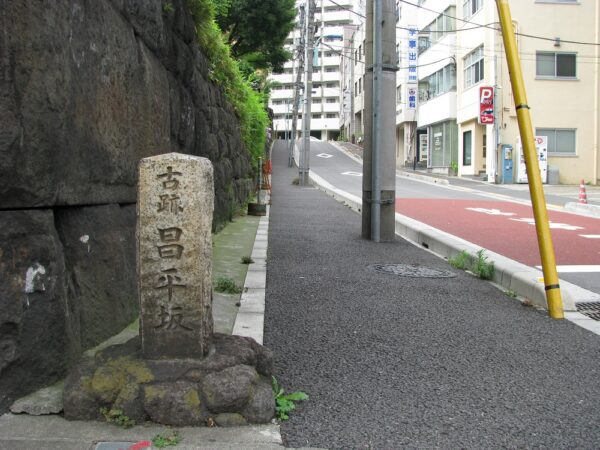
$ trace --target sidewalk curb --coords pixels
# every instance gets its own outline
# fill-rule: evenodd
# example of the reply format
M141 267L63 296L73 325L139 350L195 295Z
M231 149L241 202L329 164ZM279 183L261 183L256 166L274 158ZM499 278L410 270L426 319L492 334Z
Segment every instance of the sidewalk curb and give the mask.
M266 272L269 220L270 208L267 204L267 214L260 219L251 257L254 262L248 268L243 290L240 301L240 306L234 324L232 334L242 336L250 337L256 340L259 344L263 344L264 332L265 295L266 283Z
M510 259L491 251L487 251L488 258L495 263L495 274L491 281L529 300L538 307L547 308L545 291L542 279L543 275L541 271ZM447 259L464 250L471 254L475 254L481 247L403 215L396 213L396 234L406 239L416 245L427 249L441 257ZM576 303L600 302L600 295L563 280L560 281L564 307L565 312L577 312ZM311 171L310 178L314 186L331 196L339 202L360 213L362 209L362 200L356 196L335 187ZM578 320L583 320L578 316Z

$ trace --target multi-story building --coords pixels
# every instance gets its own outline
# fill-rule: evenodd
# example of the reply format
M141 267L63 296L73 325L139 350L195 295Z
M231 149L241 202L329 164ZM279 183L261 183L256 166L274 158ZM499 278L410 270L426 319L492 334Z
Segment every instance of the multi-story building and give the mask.
M348 50L344 45L344 37L345 27L360 20L361 0L316 0L315 22L318 26L315 38L315 62L312 75L311 135L324 140L335 139L340 135L340 117L343 113L342 108L342 99L340 61L344 53ZM283 74L272 74L270 78L273 82L270 104L274 114L274 122L273 127L277 137L283 138L287 130L291 130L294 90L294 85L298 68L297 57L285 64ZM296 53L303 30L302 24L299 24L286 40L286 47L291 53ZM301 131L301 107L297 129ZM305 0L298 0L297 5L306 4Z
M514 161L513 182L520 162L517 153L519 132L496 5L492 0L403 0L397 2L398 67L396 93L396 153L398 166L418 164L434 172L458 171L460 176L478 176L491 182L506 182L503 156ZM548 172L556 175L562 183L578 183L581 179L597 185L600 177L600 40L600 2L586 2L574 0L511 0L510 4L535 136L546 137ZM343 76L352 77L354 130L359 130L362 122L362 76L365 64L356 64L351 75L347 64ZM485 112L494 117L494 123L481 123L480 90L494 87L494 106ZM362 27L344 42L359 61L364 52L364 31ZM513 153L503 151L503 146L513 148ZM347 128L351 124L342 120L342 127Z

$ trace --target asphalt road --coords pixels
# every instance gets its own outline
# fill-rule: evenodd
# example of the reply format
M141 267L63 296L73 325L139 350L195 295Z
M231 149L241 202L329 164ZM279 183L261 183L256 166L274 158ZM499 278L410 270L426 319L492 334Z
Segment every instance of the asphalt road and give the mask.
M508 448L596 449L600 440L598 413L600 409L600 338L570 322L550 320L546 314L521 305L490 284L449 267L443 260L399 238L394 243L374 243L360 238L360 216L316 189L292 185L298 170L287 168L285 151L281 143L275 143L266 294L265 344L275 352L275 376L288 391L303 390L311 396L281 426L285 446L339 449L475 449ZM407 264L454 272L455 278L408 278L375 271L372 264Z
M541 264L531 207L523 202L529 197L523 186L506 187L453 179L448 187L396 176L396 211L417 220L522 263L540 268ZM549 217L560 278L600 294L600 219L563 212L550 210ZM311 141L311 170L336 187L362 197L362 165L331 144L319 141ZM574 199L550 193L546 197L548 204L561 205ZM547 185L546 190L554 189Z

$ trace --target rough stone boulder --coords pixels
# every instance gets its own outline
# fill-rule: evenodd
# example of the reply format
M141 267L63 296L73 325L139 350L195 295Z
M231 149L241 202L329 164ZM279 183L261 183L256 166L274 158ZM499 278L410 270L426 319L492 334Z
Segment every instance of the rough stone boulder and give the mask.
M213 335L213 348L209 356L203 359L157 360L144 360L141 355L141 345L138 337L124 344L110 347L100 352L92 359L84 359L66 379L64 394L64 417L71 420L93 420L102 418L101 409L117 411L138 423L147 420L167 425L180 426L196 426L205 425L209 419L222 426L269 422L274 416L275 402L271 384L273 358L270 350L258 344L250 338L218 334Z

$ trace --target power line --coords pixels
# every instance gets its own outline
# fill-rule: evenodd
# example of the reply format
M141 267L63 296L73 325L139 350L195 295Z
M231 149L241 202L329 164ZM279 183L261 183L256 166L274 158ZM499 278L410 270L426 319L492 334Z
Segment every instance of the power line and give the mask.
M397 0L403 3L428 11L466 23L474 25L478 28L487 28L496 31L502 31L501 28L497 28L490 25L477 24L477 23L440 12L426 7L422 5L416 5L411 3L407 0ZM548 41L555 42L557 38L550 38L541 36L515 32L515 35L535 39ZM600 43L593 42L589 42L566 40L561 39L560 42L581 45L585 45L600 46Z
M418 5L411 3L407 0L397 0L403 3L434 13L470 24L475 26L468 28L463 28L451 30L436 30L436 32L447 33L459 32L482 28L490 29L499 32L503 30L492 25L499 23L497 21L490 24L480 24L464 19L441 12L428 8L422 5ZM516 35L529 38L548 41L555 42L557 38L552 38L541 36L517 32L515 32ZM600 43L568 40L561 39L559 42L580 45L600 46ZM367 19L364 15L359 13L332 0L328 0L333 4L362 18ZM411 31L411 28L398 26L397 29Z

